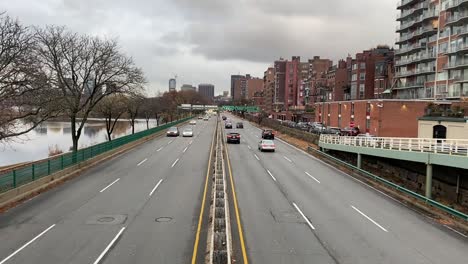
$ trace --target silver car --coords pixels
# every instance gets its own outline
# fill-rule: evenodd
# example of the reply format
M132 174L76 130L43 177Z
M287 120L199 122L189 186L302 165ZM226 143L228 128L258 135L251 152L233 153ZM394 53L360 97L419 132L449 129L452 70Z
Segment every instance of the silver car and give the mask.
M183 130L182 135L184 137L193 137L193 129L191 128L187 128Z
M268 140L264 139L260 141L258 145L258 148L261 152L266 151L270 151L275 152L275 148L276 148L275 144L273 140Z

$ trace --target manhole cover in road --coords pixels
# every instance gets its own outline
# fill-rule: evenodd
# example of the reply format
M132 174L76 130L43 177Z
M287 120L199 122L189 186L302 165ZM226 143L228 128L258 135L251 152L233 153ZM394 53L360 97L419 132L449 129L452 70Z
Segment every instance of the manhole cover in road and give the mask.
M86 222L86 224L95 225L113 225L122 224L126 221L127 217L127 215L109 214L102 214L98 215L94 215L88 218Z
M113 217L102 217L98 219L98 222L101 222L106 223L114 221L116 219Z
M154 220L157 222L170 222L172 219L172 217L159 217Z

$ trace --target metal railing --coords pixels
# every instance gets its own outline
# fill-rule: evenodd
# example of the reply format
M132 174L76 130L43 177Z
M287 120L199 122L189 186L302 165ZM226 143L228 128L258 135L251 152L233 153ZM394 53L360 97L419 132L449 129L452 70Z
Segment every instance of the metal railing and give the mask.
M345 136L321 135L319 141L328 144L337 144L358 147L364 147L391 150L417 152L421 152L443 154L449 155L468 156L468 140L454 139L444 139L422 138L405 138L383 137L351 137Z
M190 117L153 128L115 139L85 148L79 149L76 153L70 152L27 164L13 169L0 172L0 193L10 190L52 174L55 173L104 153L158 132L160 132L172 126L188 120L192 118Z

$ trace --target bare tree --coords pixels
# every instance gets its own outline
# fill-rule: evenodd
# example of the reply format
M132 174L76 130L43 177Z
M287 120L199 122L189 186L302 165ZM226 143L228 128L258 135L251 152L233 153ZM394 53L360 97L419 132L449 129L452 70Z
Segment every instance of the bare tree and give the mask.
M107 136L109 141L113 140L112 139L112 134L116 125L118 121L127 110L125 103L126 98L122 95L114 94L103 99L96 105L95 112L101 116L105 118Z
M145 81L141 70L135 66L133 60L120 52L117 41L97 38L71 32L63 27L50 26L43 29L36 29L36 36L38 44L37 52L46 69L51 83L58 91L61 97L61 106L70 119L73 145L73 151L76 152L78 148L78 142L85 124L91 111L104 98L115 93L127 93L139 89Z
M132 134L136 133L135 132L135 121L138 115L144 99L142 96L138 95L133 95L126 99L126 107L127 111L130 121L130 123L132 127Z
M149 129L149 121L153 115L153 105L155 102L154 98L144 98L142 102L141 109L140 111L143 115L145 119L147 129ZM156 120L157 122L157 118L156 116Z
M27 133L33 129L45 120L54 115L51 93L46 92L49 88L46 75L41 71L41 67L34 53L35 42L33 33L28 28L21 25L18 20L13 19L4 13L0 13L0 125L0 141Z

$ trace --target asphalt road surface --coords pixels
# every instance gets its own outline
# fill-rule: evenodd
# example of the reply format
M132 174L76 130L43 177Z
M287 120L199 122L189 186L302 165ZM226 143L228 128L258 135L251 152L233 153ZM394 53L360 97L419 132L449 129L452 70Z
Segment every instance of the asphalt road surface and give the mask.
M0 264L11 263L191 263L204 187L210 147L215 126L215 117L207 121L198 120L193 138L158 138L91 169L82 175L32 199L0 215ZM241 144L228 144L228 150L249 263L341 263L466 263L468 256L468 238L432 221L385 195L348 176L283 142L275 140L278 150L274 153L258 152L257 145L260 139L260 130L244 121L244 129L231 129L241 133ZM239 119L229 116L235 123Z
M193 138L173 137L162 137L151 141L112 160L105 162L61 186L34 198L0 216L0 263L190 263L198 220L210 148L215 126L215 117L208 121L198 120Z
M468 239L441 225L434 223L389 197L344 174L297 149L276 139L277 152L261 152L257 149L261 134L260 130L244 121L244 129L235 129L236 122L241 120L232 116L228 116L234 124L234 128L225 131L235 131L241 133L241 144L229 144L228 148L244 232L247 253L251 263L370 263L465 263L468 259Z

